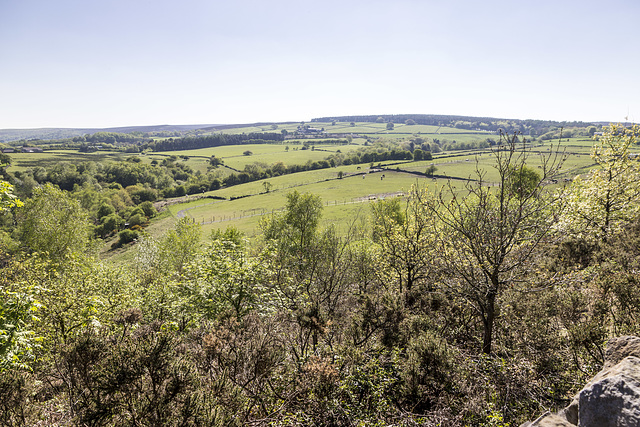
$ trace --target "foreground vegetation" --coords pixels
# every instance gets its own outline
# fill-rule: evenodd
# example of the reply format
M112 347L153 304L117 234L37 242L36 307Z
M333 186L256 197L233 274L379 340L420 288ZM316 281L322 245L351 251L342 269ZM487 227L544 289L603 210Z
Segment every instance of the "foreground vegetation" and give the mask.
M284 189L276 195L257 181L248 183L285 202L283 210L259 217L260 235L249 244L235 227L206 233L187 215L166 233L154 238L142 230L157 213L152 203L159 190L150 183L165 180L171 188L179 186L176 175L188 172L179 157L155 164L129 160L117 165L51 169L23 173L1 188L3 214L0 325L0 425L18 425L262 425L516 425L547 408L561 407L603 363L603 343L613 335L637 333L640 304L635 291L640 263L640 167L629 151L640 130L612 126L598 139L590 160L597 166L564 187L554 184L566 169L561 151L534 150L517 135L507 136L478 162L472 180L430 181L406 191L408 197L379 200L341 231L320 221L330 211L319 195ZM97 236L113 235L124 219L139 222L120 231L137 232L131 264L105 263L96 257ZM341 164L345 172L357 173L356 164ZM150 184L119 182L130 176ZM304 173L324 173L322 167Z

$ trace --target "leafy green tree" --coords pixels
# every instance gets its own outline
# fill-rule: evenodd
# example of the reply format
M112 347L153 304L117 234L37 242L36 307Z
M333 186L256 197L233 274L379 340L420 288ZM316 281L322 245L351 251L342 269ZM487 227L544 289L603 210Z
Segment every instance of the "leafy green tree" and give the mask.
M139 206L142 210L147 218L153 218L157 213L157 211L152 202L148 201L144 201L146 202L142 202Z
M640 126L636 125L629 128L619 125L612 125L604 128L603 134L596 140L591 155L597 166L589 171L584 177L576 177L566 194L567 209L560 219L558 228L573 235L590 239L606 239L626 222L640 213L640 163L631 156L630 148L640 137Z
M20 240L31 250L35 252L48 252L52 258L61 258L69 252L83 252L88 246L90 235L90 227L87 213L80 205L78 201L71 198L68 193L57 188L50 184L46 184L42 187L34 189L34 196L26 202L18 217Z
M509 172L509 177L505 184L508 188L508 191L520 197L527 197L540 190L538 183L540 182L541 176L535 168L522 164L515 168Z
M184 217L178 220L174 228L167 233L160 243L160 248L163 261L172 272L181 273L190 260L197 254L200 249L201 227L192 218Z
M125 221L115 212L108 215L104 216L100 219L101 223L100 226L97 227L96 232L99 236L105 237L121 229L124 225Z
M248 257L240 246L236 245L233 241L216 239L201 253L185 267L185 273L186 279L182 287L186 300L184 311L189 317L200 316L213 320L231 316L239 320L259 305L259 298L270 275L268 264L259 258Z
M399 294L406 292L411 292L416 282L423 280L430 276L434 265L431 253L435 246L435 228L434 217L428 213L418 194L421 190L414 188L407 204L403 207L399 198L378 201L372 205L373 221L373 237L381 249L381 259L384 266L392 271L397 281Z
M115 213L115 209L111 204L103 202L98 209L98 210L96 214L97 218L100 219L107 216Z
M386 125L386 129L389 130L394 130L394 123L390 122L389 121Z
M322 203L320 197L309 193L301 194L297 190L287 194L287 201L284 213L275 214L269 219L261 223L261 227L267 240L271 240L278 241L281 245L285 245L292 251L301 250L308 246L314 239L316 234L322 211Z
M139 233L137 231L129 229L125 229L123 230L119 231L118 236L119 239L115 246L122 246L129 243L133 242L139 237Z

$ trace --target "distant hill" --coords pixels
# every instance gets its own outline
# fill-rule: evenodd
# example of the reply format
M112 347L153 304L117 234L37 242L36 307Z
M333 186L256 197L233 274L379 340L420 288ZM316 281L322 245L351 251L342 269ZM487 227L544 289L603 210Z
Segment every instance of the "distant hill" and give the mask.
M19 140L48 140L70 138L98 132L114 132L123 133L140 132L144 133L149 132L160 132L164 131L171 132L184 132L204 128L218 126L210 124L195 124L193 125L162 125L134 126L103 128L47 128L25 129L0 129L0 142L9 142Z
M336 116L313 118L310 122L374 122L381 121L385 122L402 123L412 122L416 124L427 125L444 126L470 130L498 131L511 132L518 131L528 135L539 135L561 128L584 127L600 124L605 122L563 122L544 120L528 120L449 115L414 114L366 115ZM290 124L296 122L258 122L245 124L214 124L168 125L132 126L102 128L49 128L27 129L0 129L0 143L7 143L19 140L56 140L75 137L100 132L113 132L126 134L134 132L146 133L161 132L173 132L184 133L196 130L207 132L221 131L241 127L259 127L274 124Z
M404 114L384 115L366 115L338 116L315 118L310 122L330 122L334 121L343 122L383 122L404 123L411 121L416 124L424 125L443 126L453 127L462 129L473 130L497 131L512 132L517 131L528 134L533 130L538 134L544 133L554 128L588 127L594 123L578 122L561 122L555 121L526 119L528 120L485 117L481 117L450 115L414 114Z
M283 125L297 123L299 122L255 122L257 123L237 124L213 125L208 125L209 127L204 128L200 128L201 130L206 131L219 131L237 128L252 127L257 127L268 126L274 124Z

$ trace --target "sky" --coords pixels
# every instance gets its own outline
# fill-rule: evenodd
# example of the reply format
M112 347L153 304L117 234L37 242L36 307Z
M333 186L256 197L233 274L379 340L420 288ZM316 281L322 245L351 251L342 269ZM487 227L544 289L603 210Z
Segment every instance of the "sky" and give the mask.
M0 129L54 127L104 127L171 124L219 124L294 121L305 121L322 116L398 114L446 114L521 119L572 121L640 121L640 1L636 0L393 0L330 0L318 1L296 0L0 0Z

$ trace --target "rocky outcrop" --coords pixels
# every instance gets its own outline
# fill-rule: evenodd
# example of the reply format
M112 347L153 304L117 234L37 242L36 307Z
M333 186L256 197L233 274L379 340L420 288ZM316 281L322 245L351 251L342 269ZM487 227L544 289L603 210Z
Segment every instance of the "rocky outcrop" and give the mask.
M632 426L640 426L640 338L632 336L625 336L610 340L607 345L603 369L576 395L570 405L556 414L546 413L533 422L525 423L521 427L547 426L613 427Z

